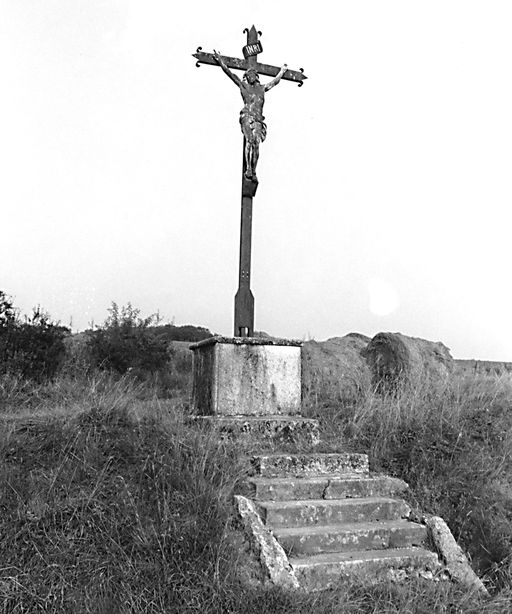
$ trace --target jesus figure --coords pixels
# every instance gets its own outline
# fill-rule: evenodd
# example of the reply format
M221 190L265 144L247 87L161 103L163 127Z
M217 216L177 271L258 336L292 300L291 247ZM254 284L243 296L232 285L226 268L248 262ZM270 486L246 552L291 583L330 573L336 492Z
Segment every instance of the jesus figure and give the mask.
M263 106L266 92L279 83L287 68L287 64L283 65L274 79L265 85L260 84L258 72L254 67L249 67L245 72L242 80L228 68L218 52L214 50L214 56L224 72L239 88L244 102L244 106L240 113L240 119L241 129L245 138L245 175L248 180L257 181L256 174L256 167L259 156L259 144L265 140L267 130L263 114Z

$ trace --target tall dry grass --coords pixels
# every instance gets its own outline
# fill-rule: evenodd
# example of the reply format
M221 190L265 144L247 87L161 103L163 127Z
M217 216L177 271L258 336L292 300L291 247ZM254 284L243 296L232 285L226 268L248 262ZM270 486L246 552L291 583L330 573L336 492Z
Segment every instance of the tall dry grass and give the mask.
M454 585L416 580L402 585L388 584L373 586L356 583L318 594L288 593L256 585L257 568L251 564L244 540L232 522L231 498L246 470L244 451L234 442L220 442L214 433L186 425L186 399L159 399L155 392L130 379L97 374L82 378L60 378L52 385L38 387L22 381L2 380L0 388L3 409L0 436L0 531L0 612L168 613L179 612L259 613L263 612L376 613L428 612L502 614L512 610L512 576L509 557L512 531L510 476L512 387L509 379L461 380L441 390L415 390L407 396L378 396L367 390L355 404L317 407L316 411L334 447L369 452L373 468L404 477L411 484L410 501L419 510L443 515L481 572L485 572L494 596L488 599L470 594Z
M190 603L206 603L223 590L221 580L231 576L234 550L230 548L230 504L240 462L236 448L228 442L220 444L211 433L186 427L180 407L155 402L137 405L138 387L124 378L117 381L103 377L92 379L89 387L69 392L64 381L55 385L53 402L41 399L34 412L4 414L0 440L0 500L2 505L0 555L0 612L145 612L184 611Z

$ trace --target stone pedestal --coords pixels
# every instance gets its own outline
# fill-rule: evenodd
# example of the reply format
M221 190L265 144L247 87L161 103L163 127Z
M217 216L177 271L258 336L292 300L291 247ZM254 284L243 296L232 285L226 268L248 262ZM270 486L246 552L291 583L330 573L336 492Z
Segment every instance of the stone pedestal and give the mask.
M221 438L236 438L243 446L265 445L265 442L280 443L290 443L296 446L315 446L319 440L319 426L317 420L301 417L301 341L268 338L214 337L192 345L194 353L193 408L195 416L190 417L191 423L215 429Z
M194 413L201 416L292 416L300 413L301 405L301 350L302 342L268 338L242 338L212 337L190 346L194 353L193 403Z

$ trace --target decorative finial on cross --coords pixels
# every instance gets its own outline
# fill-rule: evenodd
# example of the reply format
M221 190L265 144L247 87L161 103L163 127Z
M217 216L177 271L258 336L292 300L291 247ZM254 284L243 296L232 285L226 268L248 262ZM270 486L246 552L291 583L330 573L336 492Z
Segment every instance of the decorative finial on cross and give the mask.
M260 40L257 37L262 35L261 31L256 31L254 24L250 30L244 28L244 31L247 35L247 44L243 48L243 53L246 60L251 57L255 57L263 51Z

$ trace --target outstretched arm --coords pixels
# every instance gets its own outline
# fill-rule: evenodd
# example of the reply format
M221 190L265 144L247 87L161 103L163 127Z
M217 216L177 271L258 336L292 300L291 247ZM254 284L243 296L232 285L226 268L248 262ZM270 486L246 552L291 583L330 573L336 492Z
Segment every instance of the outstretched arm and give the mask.
M221 55L214 49L214 56L217 61L225 74L239 87L243 86L241 79L231 71L229 69L223 60Z
M287 64L284 64L274 79L266 84L265 83L264 90L266 91L270 90L273 87L278 84L283 76L287 69Z

